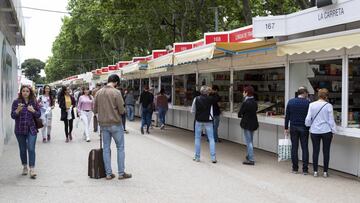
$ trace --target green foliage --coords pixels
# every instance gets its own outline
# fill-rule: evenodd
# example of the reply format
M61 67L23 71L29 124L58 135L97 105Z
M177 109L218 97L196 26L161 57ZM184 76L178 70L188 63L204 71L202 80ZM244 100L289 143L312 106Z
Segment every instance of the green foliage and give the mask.
M36 83L41 79L40 74L41 69L44 69L45 65L45 63L38 59L27 59L21 64L21 68L26 77Z
M219 31L229 30L251 24L251 16L264 15L270 14L274 15L291 13L301 8L298 2L310 4L308 0L187 0L70 0L67 7L72 16L64 18L61 31L54 42L52 48L53 56L48 59L45 71L49 82L95 69L122 60L128 60L135 56L142 56L150 54L152 49L163 49L166 45L173 44L173 26L169 25L163 30L160 25L164 19L170 24L175 24L175 42L194 41L203 38L203 33L214 31L214 7L219 7Z

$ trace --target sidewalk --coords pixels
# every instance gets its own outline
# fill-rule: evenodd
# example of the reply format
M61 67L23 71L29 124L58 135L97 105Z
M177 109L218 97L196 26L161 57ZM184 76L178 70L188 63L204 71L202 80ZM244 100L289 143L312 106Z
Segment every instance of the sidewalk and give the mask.
M133 179L121 180L114 179L108 182L104 179L96 180L87 177L87 160L90 149L99 147L99 138L96 134L92 134L92 140L89 144L82 140L82 125L74 129L75 139L66 145L63 130L63 123L59 121L59 110L55 108L53 124L53 140L49 143L43 144L38 134L36 165L38 176L36 180L21 176L21 167L16 139L13 137L0 158L0 202L165 202L330 202L359 202L360 196L360 182L354 177L338 172L330 171L330 177L326 179L321 177L315 178L310 175L306 176L300 174L296 175L290 173L290 162L278 163L275 155L267 152L256 150L255 154L257 162L255 166L241 165L245 155L245 146L225 141L216 145L218 164L211 164L209 155L207 141L203 140L201 159L200 163L192 161L193 153L193 137L192 132L168 126L164 132L158 129L152 129L150 135L141 135L139 129L140 124L138 120L134 122L127 122L127 129L131 132L125 135L126 163L126 171L133 174ZM115 143L112 143L112 163L113 171L117 172Z

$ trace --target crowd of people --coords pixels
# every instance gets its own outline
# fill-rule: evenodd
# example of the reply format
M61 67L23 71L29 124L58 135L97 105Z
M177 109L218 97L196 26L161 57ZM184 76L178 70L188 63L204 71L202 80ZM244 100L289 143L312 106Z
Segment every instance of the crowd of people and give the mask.
M141 121L140 132L149 134L152 127L152 116L155 111L158 115L161 131L165 128L169 97L162 88L156 96L146 85L138 100L135 99L133 90L120 88L120 78L116 75L110 75L106 85L97 84L95 88L91 90L86 85L79 90L73 92L69 87L63 86L57 96L57 102L61 112L60 120L64 122L65 142L69 144L73 139L73 129L74 119L79 118L84 125L83 138L87 143L91 141L91 124L93 120L94 133L100 128L104 148L103 153L106 176L108 180L115 178L111 166L111 155L110 151L111 139L114 139L117 150L118 179L132 178L131 174L125 172L125 154L124 133L126 133L126 120L134 121L136 103L140 103L140 111ZM328 178L328 171L330 155L330 147L333 134L336 130L333 114L333 107L328 101L328 92L325 88L318 90L318 100L311 103L309 99L307 87L300 87L295 98L289 100L286 110L285 125L285 135L290 134L292 145L291 157L292 161L292 173L298 173L298 152L299 140L302 150L303 174L308 174L309 153L308 146L308 137L310 132L313 146L313 175L318 177L318 159L321 140L323 144L324 164L323 176ZM52 111L55 106L56 97L51 92L51 86L45 85L42 91L42 95L36 98L33 89L27 86L21 86L18 98L13 101L11 115L15 122L15 133L19 146L21 162L23 166L23 175L30 173L30 178L36 178L35 168L35 147L38 130L41 130L43 143L51 142ZM199 92L194 94L191 110L195 117L194 124L194 138L195 151L193 161L200 162L201 138L205 134L209 144L211 163L217 163L216 152L216 143L222 142L218 134L221 111L221 99L218 93L219 88L215 84L211 87L202 86ZM250 85L243 88L243 101L238 114L246 145L246 154L243 164L248 165L255 165L255 159L253 145L254 132L258 129L259 125L257 117L258 106L256 101L254 88Z

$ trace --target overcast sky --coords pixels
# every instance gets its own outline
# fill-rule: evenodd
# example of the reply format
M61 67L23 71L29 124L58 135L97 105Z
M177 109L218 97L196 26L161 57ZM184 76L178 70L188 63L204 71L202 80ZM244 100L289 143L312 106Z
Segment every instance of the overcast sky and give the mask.
M61 19L66 15L64 14L46 12L31 10L23 8L23 14L25 18L25 35L26 45L21 47L19 55L20 64L25 60L29 58L36 58L41 60L45 62L51 54L52 44L56 37L59 33L62 23ZM62 11L66 11L67 1L69 0L21 0L22 6L25 7L31 7L50 10Z

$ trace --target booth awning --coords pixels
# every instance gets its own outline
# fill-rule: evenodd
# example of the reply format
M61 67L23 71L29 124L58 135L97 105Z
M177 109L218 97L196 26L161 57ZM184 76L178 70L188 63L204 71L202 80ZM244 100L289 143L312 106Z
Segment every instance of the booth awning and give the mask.
M357 34L352 32L344 32L333 34L321 36L312 37L308 38L304 38L300 40L289 41L282 43L278 44L278 54L279 56L307 53L325 51L329 51L333 49L335 50L339 50L343 48L347 48L348 49L352 48L356 46L360 46L360 30Z
M245 51L252 50L256 50L262 48L266 48L273 47L277 44L275 40L262 40L260 41L252 42L230 43L224 42L214 43L199 47L189 50L174 54L174 65L189 63L209 59L211 59L216 56L233 55L241 54ZM263 51L262 49L257 51Z
M137 72L142 70L146 70L148 65L147 64L146 62L142 62L138 61L139 62L132 63L123 67L122 69L122 73L124 74L128 74Z
M148 70L151 70L164 67L172 66L173 64L173 53L169 53L169 54L164 55L152 60L148 61Z
M198 61L202 60L209 59L213 58L213 56L215 48L216 43L211 43L213 44L210 44L192 49L177 53L174 54L174 65L183 64Z

